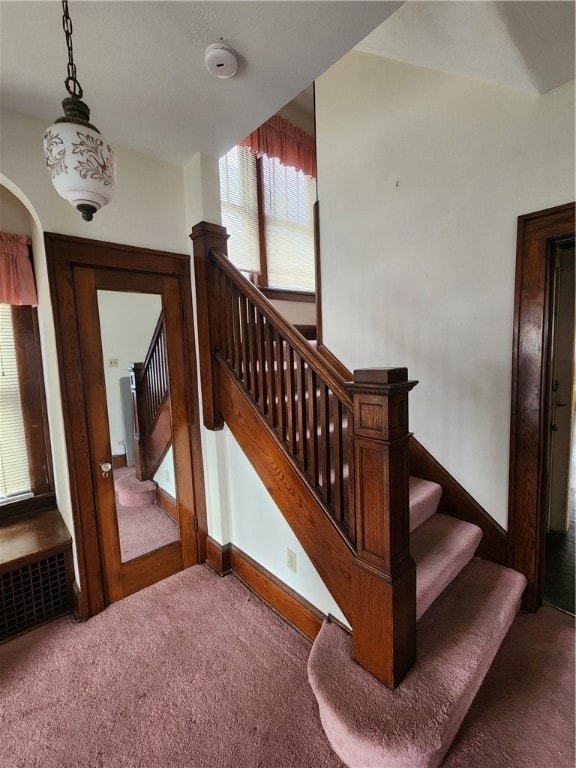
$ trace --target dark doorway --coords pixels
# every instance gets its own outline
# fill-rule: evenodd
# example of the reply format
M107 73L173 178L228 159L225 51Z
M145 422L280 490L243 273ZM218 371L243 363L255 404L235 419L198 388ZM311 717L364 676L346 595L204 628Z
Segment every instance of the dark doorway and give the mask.
M555 243L554 252L550 254L553 264L552 292L551 353L548 387L550 429L548 451L548 496L546 513L546 544L544 586L544 601L569 613L575 614L575 519L576 511L574 466L576 459L574 440L574 373L576 268L573 243Z
M509 564L527 576L528 582L524 598L524 607L535 611L543 601L546 546L546 536L549 525L550 492L559 482L551 483L551 436L558 421L560 409L564 407L571 413L571 405L560 407L553 362L553 345L557 315L556 276L557 253L565 251L573 261L575 204L570 204L519 217L513 347L508 546ZM572 403L571 383L568 391ZM571 427L566 438L570 441Z

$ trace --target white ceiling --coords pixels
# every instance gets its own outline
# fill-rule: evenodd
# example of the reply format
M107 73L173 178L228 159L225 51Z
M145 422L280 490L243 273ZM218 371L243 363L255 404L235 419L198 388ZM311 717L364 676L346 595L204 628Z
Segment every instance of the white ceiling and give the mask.
M80 82L94 121L109 141L180 164L199 151L217 157L308 87L310 83L354 46L363 51L443 71L483 79L539 94L574 78L574 2L487 2L417 2L317 0L191 2L160 0L131 0L107 2L71 0L74 52ZM1 0L0 5L0 99L3 106L50 123L61 114L67 58L59 1ZM239 73L231 80L217 80L204 67L204 48L222 38L239 53Z
M418 1L406 2L392 15L357 46L357 50L446 72L475 78L533 93L542 93L575 79L575 4L573 0L532 2L489 2L485 0L468 2Z
M272 2L162 2L154 1L102 2L70 0L69 10L73 25L73 44L77 73L92 120L109 141L181 164L198 150L217 158L305 89L314 80L400 6L400 2ZM2 0L0 7L1 36L0 63L0 96L2 105L50 123L61 115L60 102L67 95L63 84L66 74L67 57L60 2L13 2ZM223 38L238 53L239 69L236 77L221 81L208 73L203 63L206 46Z

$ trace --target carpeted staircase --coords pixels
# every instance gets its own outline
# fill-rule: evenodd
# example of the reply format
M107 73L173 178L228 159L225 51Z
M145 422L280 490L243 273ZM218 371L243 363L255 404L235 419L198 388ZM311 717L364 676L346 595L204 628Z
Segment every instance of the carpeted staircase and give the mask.
M115 471L114 487L117 495L118 503L123 506L129 508L142 507L155 504L157 496L157 485L155 481L151 480L140 481L136 476L132 467L127 467Z
M527 579L516 571L473 557L483 533L477 526L437 512L442 490L438 484L410 477L410 510L411 552L417 567L417 661L400 686L391 692L351 659L351 635L335 623L325 622L313 645L308 664L308 677L318 703L322 724L333 749L349 768L435 768L440 765L518 610Z

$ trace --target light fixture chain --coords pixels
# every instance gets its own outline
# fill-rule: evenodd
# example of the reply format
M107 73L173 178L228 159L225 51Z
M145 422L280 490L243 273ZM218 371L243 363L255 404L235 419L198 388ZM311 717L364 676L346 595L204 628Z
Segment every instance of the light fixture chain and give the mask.
M76 74L76 66L73 59L73 51L72 36L73 28L68 9L68 4L67 0L62 0L63 12L63 28L65 33L68 52L68 76L65 81L66 88L69 94L78 98L82 98L83 94L83 90L78 82Z

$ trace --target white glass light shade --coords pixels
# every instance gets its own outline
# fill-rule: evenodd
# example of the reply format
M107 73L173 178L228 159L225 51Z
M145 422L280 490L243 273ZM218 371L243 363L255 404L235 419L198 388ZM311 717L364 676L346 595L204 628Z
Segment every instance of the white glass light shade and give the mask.
M99 132L86 125L66 122L57 122L50 126L44 133L44 149L47 165L56 191L64 198L81 211L84 219L91 220L93 214L112 199L115 188L115 157L111 148L103 139Z

